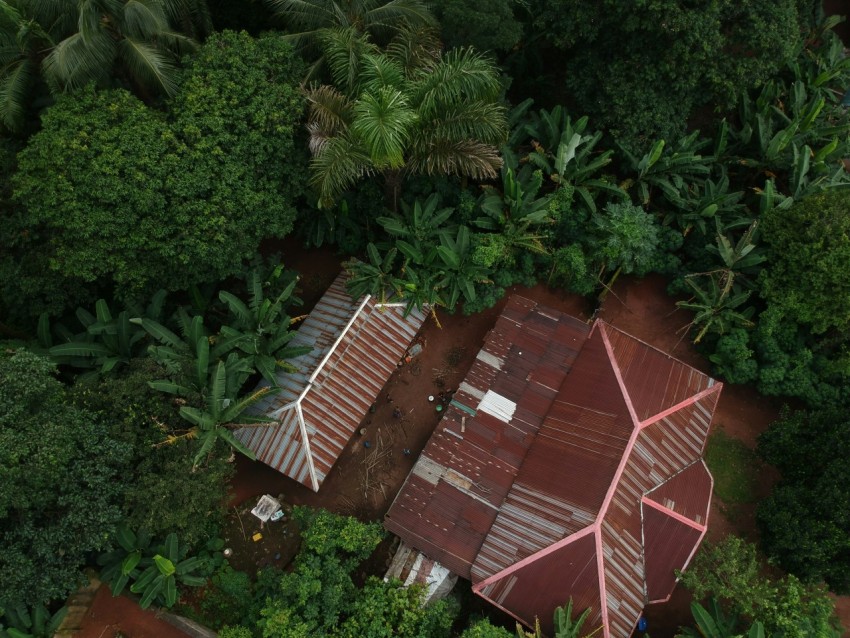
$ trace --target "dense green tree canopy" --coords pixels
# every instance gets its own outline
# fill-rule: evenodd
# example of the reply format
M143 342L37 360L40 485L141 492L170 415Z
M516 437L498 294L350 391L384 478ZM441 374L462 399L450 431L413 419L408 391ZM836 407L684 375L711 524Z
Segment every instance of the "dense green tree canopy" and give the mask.
M54 279L116 287L119 296L130 297L158 288L182 289L199 282L218 280L241 271L243 261L253 256L262 237L286 235L295 217L294 201L302 191L304 155L292 143L302 104L296 85L302 68L279 36L254 40L247 35L228 32L211 37L193 60L168 118L149 108L124 91L96 91L92 87L59 99L43 118L43 127L20 154L14 196L25 214L14 218L19 225L17 253L46 253L51 272L24 273L22 294L40 295L40 281Z
M813 0L725 0L710 3L673 0L641 0L633 3L614 0L535 0L530 4L534 27L553 45L568 53L563 75L571 98L576 101L580 111L589 114L631 144L640 144L645 136L672 137L682 131L693 109L710 101L724 105L745 87L756 87L775 74L794 52L813 15Z
M781 472L782 479L774 491L759 507L757 515L766 552L784 568L808 582L825 580L834 592L844 593L850 590L850 492L846 489L850 481L850 469L846 460L850 454L850 420L845 410L827 408L811 412L800 411L787 414L760 437L760 450L765 459Z
M718 544L704 544L687 571L682 574L682 582L693 592L695 599L717 598L733 613L742 615L747 621L763 623L767 635L791 638L836 638L841 634L836 630L833 603L822 586L805 585L793 576L775 577L767 574L763 563L759 558L755 546L731 534Z
M471 46L479 51L507 51L516 45L522 36L522 24L515 19L512 0L491 0L484 6L476 0L437 0L433 5L433 9L440 23L441 36L447 48Z
M117 79L135 89L140 95L148 97L156 94L173 95L177 89L177 62L180 55L196 46L194 38L206 35L211 26L205 0L152 0L145 2L127 0L70 3L53 0L34 2L27 0L5 0L0 5L0 122L9 129L19 129L24 124L28 95L40 76L54 94L74 90L92 81L104 86Z
M33 605L63 598L81 581L81 568L90 552L104 549L121 513L121 499L125 479L119 471L129 459L129 448L109 437L106 427L91 413L71 406L61 385L53 376L53 367L47 360L24 350L6 349L0 355L0 547L0 609L21 602Z
M773 250L772 259L762 274L762 296L785 316L798 322L810 325L813 332L822 333L832 329L845 332L850 326L850 283L846 276L847 264L850 264L850 190L834 189L804 199L787 210L775 209L765 216L762 227L764 238Z
M182 540L195 550L204 541L218 533L225 514L227 483L233 473L233 466L225 460L230 451L224 446L217 446L204 464L194 467L193 460L200 445L197 441L180 439L167 444L169 433L182 431L186 426L179 417L170 397L151 388L148 383L163 373L151 358L134 359L128 369L118 375L98 381L76 383L71 392L71 397L75 404L98 416L101 421L108 423L111 437L127 444L133 453L123 473L127 484L123 496L124 521L132 530L144 529L157 538L164 538L169 532L176 532Z

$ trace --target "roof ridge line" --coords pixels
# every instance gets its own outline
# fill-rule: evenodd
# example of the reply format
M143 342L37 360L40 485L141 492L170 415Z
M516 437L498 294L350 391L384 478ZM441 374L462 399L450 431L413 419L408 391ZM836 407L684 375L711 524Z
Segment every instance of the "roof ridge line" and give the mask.
M693 404L712 393L719 393L723 387L723 383L708 377L713 383L706 388L668 408L644 420L639 423L639 428L643 429L658 422L689 405Z
M658 511L670 517L679 522L699 531L705 531L706 525L697 522L683 515L678 513L671 509L644 495L641 498L641 505L645 504Z
M551 553L552 553L593 532L598 523L594 522L586 527L569 535L563 539L543 548L532 554L477 583L473 583L473 591L478 594L490 600L490 598L482 595L480 591L482 588L509 575L515 571Z
M336 350L343 339L372 297L367 294L357 308L337 338L311 375L307 380L307 386L305 390L310 388L318 375ZM299 397L299 403L302 397Z
M598 517L593 525L595 540L597 571L599 591L600 609L602 624L604 638L610 638L610 631L608 609L604 554L602 543L601 525L602 517Z

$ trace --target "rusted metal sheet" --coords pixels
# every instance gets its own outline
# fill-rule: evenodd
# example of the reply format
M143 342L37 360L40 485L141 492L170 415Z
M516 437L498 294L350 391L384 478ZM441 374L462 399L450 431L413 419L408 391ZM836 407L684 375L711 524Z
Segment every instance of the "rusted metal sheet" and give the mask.
M430 499L421 498L420 481L408 478L387 514L385 526L404 540L465 578L470 578L470 567L517 473L555 394L530 373L542 365L549 373L542 380L550 384L553 376L565 377L590 329L589 325L565 314L549 310L542 311L536 303L521 297L511 297L454 398L473 412L475 417L456 406L450 406L417 462L417 466L435 464L445 468L434 486ZM478 408L487 391L497 392L502 399L515 403L516 408L507 423ZM565 340L561 348L547 348L557 333ZM468 524L450 525L449 518L468 517ZM463 431L457 426L466 415Z
M474 586L474 591L527 625L534 626L535 617L539 618L544 635L554 635L552 614L545 610L553 610L557 606L563 606L572 597L574 617L590 607L591 611L583 626L589 633L602 624L596 539L595 534L588 534L538 560L521 565L513 572L490 582L484 582Z
M649 601L662 601L669 597L676 583L675 570L682 570L702 537L703 531L674 518L652 507L645 507L643 515L644 543L646 562L646 583L647 597Z
M682 545L673 558L644 552L645 510L656 512L698 531L710 499L711 479L700 458L720 388L712 379L600 321L584 343L554 311L510 303L491 334L467 384L472 409L490 390L515 403L508 427L486 411L467 419L467 435L454 446L426 447L425 454L471 481L467 486L449 472L424 488L433 498L423 506L419 485L405 486L390 511L386 526L416 547L415 537L426 536L421 518L429 516L442 535L427 538L436 559L448 565L441 552L474 583L473 590L529 625L539 614L546 630L552 628L545 612L573 597L578 611L591 606L606 638L630 636L648 598L647 574L668 573L668 564L683 568L701 538L699 533L686 553L684 547L694 537L665 522L656 527ZM488 506L477 519L464 511L451 487ZM458 435L455 417L450 413L431 440ZM458 521L472 521L489 532L470 534L466 527L458 539L449 531ZM566 369L546 362L563 355L574 363ZM670 580L654 576L653 593ZM501 416L505 408L487 409Z
M706 525L712 490L712 478L703 461L701 460L686 468L655 489L647 493L646 498L650 499L663 507L700 525Z
M607 324L600 324L611 344L614 357L639 420L643 421L690 398L708 387L713 381L708 376L673 358L669 355Z
M280 390L271 394L257 406L257 410L276 419L279 425L240 429L235 435L264 462L281 472L317 491L367 411L394 370L424 321L425 313L415 310L405 317L403 307L379 304L372 298L353 299L345 290L346 274L341 273L300 327L291 344L295 346L310 346L312 351L289 362L297 368L295 373L279 372L277 379Z

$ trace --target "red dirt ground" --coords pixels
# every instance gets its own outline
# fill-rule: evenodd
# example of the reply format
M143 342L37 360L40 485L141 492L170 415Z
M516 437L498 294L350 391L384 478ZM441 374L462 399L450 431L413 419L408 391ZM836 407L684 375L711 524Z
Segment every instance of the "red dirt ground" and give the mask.
M113 597L107 586L101 586L91 607L85 617L80 631L74 638L115 638L118 634L128 638L186 638L186 634L158 618L155 612L141 609L137 602L123 596Z
M243 512L253 504L251 500L264 493L282 496L287 505L304 504L358 516L365 520L381 520L440 417L426 397L457 387L472 362L487 333L504 304L504 299L497 307L473 316L438 314L441 328L429 317L418 339L425 347L419 356L395 372L376 402L376 412L367 414L360 426L367 432L353 439L328 476L319 495L259 462L252 462L240 456L237 460L237 474L232 486L232 506L242 511L242 522L251 526ZM606 298L597 316L707 373L708 363L700 357L682 331L690 316L675 307L675 302L666 295L664 280L658 276L638 281L624 277ZM714 427L722 427L726 433L754 447L757 436L777 417L778 403L759 396L751 387L725 386L715 416ZM302 273L301 285L305 308L311 308L339 270L339 258L327 251L302 251L287 242L282 245L289 258L286 265ZM232 564L247 571L270 562L277 551L283 554L281 566L293 552L293 533L282 541L272 529L257 545L246 540L255 529L236 530L234 513L228 541L235 551ZM668 603L650 606L646 613L652 638L673 637L678 626L690 622L690 596L679 586ZM591 310L583 299L539 286L532 288L514 287L505 295L520 294L557 309L588 319ZM710 516L708 539L719 539L731 532L748 537L754 537L752 507L738 513L733 524L723 516L715 499ZM380 572L390 557L388 552L371 560L369 568ZM850 619L848 599L842 599L839 605L845 627ZM130 608L116 615L132 628L134 611ZM143 636L155 634L132 633L135 629L122 629L127 636ZM402 409L402 419L392 418L395 407ZM100 638L97 633L85 633L82 638Z

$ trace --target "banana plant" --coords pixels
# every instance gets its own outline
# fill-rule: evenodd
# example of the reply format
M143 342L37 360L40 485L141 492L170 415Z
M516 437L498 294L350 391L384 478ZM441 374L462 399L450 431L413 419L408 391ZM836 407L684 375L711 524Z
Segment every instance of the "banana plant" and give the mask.
M243 333L236 336L223 336L217 339L209 335L201 316L190 317L186 309L182 308L177 311L177 320L180 325L182 338L159 322L145 317L129 320L142 327L159 345L149 346L149 354L164 367L170 379L152 381L148 383L154 389L183 397L204 396L209 383L211 370L218 362L227 358L230 365L230 373L244 382L254 369L250 361L233 355L232 351L246 337Z
M56 363L69 365L73 367L92 370L85 375L106 375L129 363L131 359L141 355L145 331L131 321L131 317L140 313L131 309L124 309L114 316L105 299L96 301L94 314L83 308L77 308L76 317L83 329L82 333L74 334L61 324L54 325L52 331L48 316L42 313L37 327L39 344ZM145 317L154 320L161 316L166 292L160 289L153 297L144 313ZM56 332L61 342L56 344L52 332Z
M716 181L710 179L683 190L676 196L667 199L671 206L664 212L663 223L667 225L675 224L685 236L695 228L705 236L708 221L713 219L717 222L736 223L743 219L745 224L751 221L748 211L741 201L744 195L743 191L730 192L730 184L728 175L724 174Z
M553 623L555 633L553 638L590 638L603 630L602 625L591 631L583 631L583 626L591 612L591 608L585 609L576 620L572 619L573 602L571 597L566 607L556 607L554 612ZM533 632L527 632L517 623L516 632L517 638L544 638L539 621L536 617Z
M187 548L179 543L176 533L170 533L157 553L153 557L141 559L140 565L145 567L130 588L131 592L141 595L139 604L144 610L156 601L168 609L177 602L177 583L190 586L204 586L206 579L194 573L202 567L201 558L194 556L186 558Z
M540 254L546 253L546 248L541 241L547 237L546 232L536 232L533 228L555 223L549 212L550 195L538 196L542 182L542 173L538 170L532 172L530 166L526 165L515 175L512 168L502 168L502 192L491 186L484 186L484 192L478 201L479 208L486 215L473 221L477 227L495 232L482 237L484 240L493 239L502 246L502 257L497 261L514 262L516 251L529 251Z
M526 129L533 137L533 150L523 160L540 169L558 186L568 185L572 187L580 202L590 213L595 212L597 208L595 194L599 192L605 192L622 199L626 195L616 184L595 176L612 161L613 150L598 152L594 149L602 137L602 132L586 133L588 122L587 116L580 118L573 124L571 120L560 107L556 107L551 114L542 109L539 113L539 124ZM506 158L505 166L511 165ZM542 136L533 134L542 132ZM541 144L540 137L545 140Z
M697 602L691 602L691 609L696 627L683 628L676 638L765 638L766 634L763 624L757 621L753 623L749 630L744 634L737 631L738 619L736 615L726 615L715 599L710 602L710 611Z
M627 191L634 187L641 205L649 205L653 191L658 190L667 201L675 202L681 199L683 191L702 184L709 176L714 157L698 153L708 144L708 140L699 140L699 131L695 131L680 140L668 149L664 140L657 140L646 154L639 158L624 147L620 147L626 159L628 168L634 175L623 182L620 187Z
M68 612L68 607L63 606L52 615L43 604L38 604L30 608L26 605L22 604L17 606L6 609L0 617L4 623L0 623L0 638L53 638ZM4 624L8 624L9 628L4 628Z
M135 580L141 573L139 566L144 556L151 551L152 539L145 530L140 530L136 533L123 523L118 526L116 537L118 547L114 550L100 555L97 560L102 569L100 574L101 580L109 585L113 596L119 595L125 588L131 580Z
M454 309L461 297L466 301L474 301L477 296L475 288L476 284L489 283L489 270L484 266L475 262L473 258L473 248L469 228L465 226L460 226L455 237L441 237L441 244L437 248L437 252L442 268L442 276L437 287L445 292L446 306L450 311Z
M397 240L404 241L420 250L435 245L439 240L441 236L454 234L457 225L451 222L455 209L450 207L438 208L439 202L439 196L433 192L424 202L417 198L412 205L401 201L401 213L396 213L391 216L378 217L377 220L388 234Z
M200 440L201 445L194 459L195 466L210 452L217 440L221 440L252 460L256 459L255 454L233 435L232 429L274 423L273 419L260 415L246 414L247 410L272 390L271 386L261 387L249 395L235 398L240 386L234 385L233 375L228 375L227 364L219 360L214 369L203 409L190 406L182 406L179 411L180 416L193 426L188 432L180 436L169 436L165 442L172 442L180 438L191 438Z
M367 294L378 298L381 303L386 303L388 299L401 296L402 281L395 273L395 263L399 250L395 247L390 248L383 257L376 246L370 242L367 246L368 262L356 260L346 262L345 267L351 275L347 283L347 288L352 297L357 298Z
M280 369L291 372L296 368L284 360L311 352L311 347L292 347L288 345L297 333L290 330L293 321L286 312L287 306L296 300L292 295L298 279L293 279L273 298L266 297L263 278L256 268L247 274L246 281L250 297L248 305L233 293L226 291L219 292L219 298L228 307L230 314L229 323L221 327L221 334L225 342L232 342L239 351L245 353L245 359L255 368L270 385L277 385L276 372ZM274 286L282 279L283 267L279 265L271 272L269 285Z
M693 320L683 328L687 331L698 326L698 330L693 342L697 345L709 331L722 335L736 327L752 328L755 324L750 320L756 310L751 306L743 307L752 293L741 289L733 283L734 272L725 271L689 275L685 277L685 282L695 294L689 300L676 302L677 307L695 312ZM705 285L698 282L698 277L707 281Z
M717 223L716 245L706 247L708 252L717 255L720 259L726 272L724 287L727 295L735 279L732 275L744 275L739 278L747 282L747 288L755 289L755 284L753 280L761 270L760 266L767 260L767 256L758 250L757 242L759 221L754 220L737 241L723 231L719 221Z

